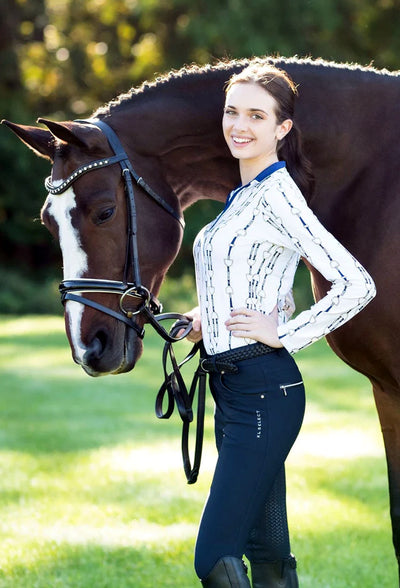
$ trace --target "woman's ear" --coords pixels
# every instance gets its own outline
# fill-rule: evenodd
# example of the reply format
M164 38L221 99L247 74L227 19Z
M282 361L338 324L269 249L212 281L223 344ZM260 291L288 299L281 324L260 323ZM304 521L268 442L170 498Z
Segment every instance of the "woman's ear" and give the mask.
M277 135L276 135L278 140L281 140L289 133L293 126L293 121L290 119L286 119L278 126Z

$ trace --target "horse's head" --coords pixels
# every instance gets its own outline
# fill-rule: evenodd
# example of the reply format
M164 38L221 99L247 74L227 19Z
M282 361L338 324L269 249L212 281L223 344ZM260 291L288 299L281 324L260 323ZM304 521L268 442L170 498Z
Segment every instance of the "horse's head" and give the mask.
M63 258L65 318L66 328L74 359L90 375L115 374L128 371L133 368L142 351L143 325L146 319L140 309L157 310L157 303L150 293L157 294L166 271L177 254L181 238L181 229L176 219L178 204L169 190L170 204L163 201L168 211L146 195L144 190L135 186L134 197L128 184L134 180L134 174L121 171L126 166L125 153L118 158L102 130L90 123L67 122L61 123L42 120L47 129L4 122L26 144L38 154L51 160L53 165L51 178L47 182L49 193L42 209L42 221L60 244ZM129 158L145 177L148 173L145 159L130 151ZM159 190L161 184L153 161L151 181Z

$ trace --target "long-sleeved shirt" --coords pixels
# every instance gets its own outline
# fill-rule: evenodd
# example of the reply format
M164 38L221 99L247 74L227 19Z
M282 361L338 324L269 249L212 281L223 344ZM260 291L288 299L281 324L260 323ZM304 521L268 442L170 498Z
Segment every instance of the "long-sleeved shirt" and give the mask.
M214 221L205 226L197 236L193 245L203 339L207 353L215 354L256 341L233 336L224 324L232 309L244 307L269 314L278 306L278 335L282 344L290 353L294 353L326 335L346 322L362 309L375 296L375 287L372 278L360 264L322 225L308 206L299 189L287 171L284 162L278 162L267 168L247 185L239 187L229 195L226 206ZM289 319L285 311L286 299L293 285L294 276L301 256L333 284L327 294L310 308Z

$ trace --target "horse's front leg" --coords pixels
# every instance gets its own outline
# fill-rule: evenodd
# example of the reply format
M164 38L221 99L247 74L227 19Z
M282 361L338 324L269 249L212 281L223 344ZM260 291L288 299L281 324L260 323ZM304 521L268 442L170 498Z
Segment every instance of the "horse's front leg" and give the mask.
M381 425L384 440L388 470L391 521L392 521L393 543L399 567L399 587L400 585L400 390L396 388L374 382L373 387L375 399Z

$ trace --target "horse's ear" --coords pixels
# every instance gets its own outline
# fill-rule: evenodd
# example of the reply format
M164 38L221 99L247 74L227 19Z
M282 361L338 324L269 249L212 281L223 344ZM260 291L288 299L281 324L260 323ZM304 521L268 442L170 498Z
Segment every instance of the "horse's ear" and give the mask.
M47 130L32 126L16 124L6 120L2 120L1 123L4 124L14 132L20 139L23 142L34 151L37 155L45 157L53 161L55 149L54 138L51 133Z
M98 138L101 133L93 133L94 128L93 126L89 127L72 121L60 122L51 121L40 117L37 122L41 123L47 126L51 133L58 139L66 143L78 146L81 149L89 151L98 146Z

